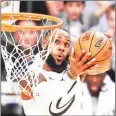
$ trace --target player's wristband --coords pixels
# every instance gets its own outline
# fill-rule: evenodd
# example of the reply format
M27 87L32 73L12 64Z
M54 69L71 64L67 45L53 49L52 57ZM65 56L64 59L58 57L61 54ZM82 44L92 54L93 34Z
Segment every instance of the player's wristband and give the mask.
M74 80L78 79L77 78L77 76L73 75L70 71L69 69L67 72L67 73L70 78Z

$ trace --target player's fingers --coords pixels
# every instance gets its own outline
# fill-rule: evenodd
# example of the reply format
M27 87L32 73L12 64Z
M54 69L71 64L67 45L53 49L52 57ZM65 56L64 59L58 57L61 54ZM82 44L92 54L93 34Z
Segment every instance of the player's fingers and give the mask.
M80 60L85 56L86 52L87 51L83 50L81 52Z
M95 63L96 59L94 57L93 59L89 61L89 62L85 64L80 67L82 71L83 70L88 69L93 66L95 66L96 62Z
M69 60L73 62L78 63L81 59L82 58L85 56L86 51L84 50L82 50L81 55L79 58L74 51L74 49L72 49L71 56L70 54ZM80 62L79 67L81 64Z
M86 63L90 61L92 59L91 54L90 52L90 56L89 54L87 62L84 63Z
M71 51L71 57L74 57L74 48L72 48Z
M76 57L75 59L76 63L80 62L80 63L79 64L80 67L81 63L83 64L84 63L79 61L81 61L81 59L85 56L86 52L87 51L83 50L81 52L81 56L80 57Z
M97 64L95 65L90 67L89 70L95 69L99 69L101 67Z
M72 48L70 58L69 56L69 60L75 62L79 60L79 59L74 51L74 48Z
M88 67L90 68L84 71L86 72L91 71L89 72L93 71L97 70L95 71L100 70L100 66L97 64L94 66Z
M91 53L89 52L87 53L86 54L82 59L81 62L85 63L89 61L88 60L91 58Z
M89 61L89 62L85 64L85 67L88 68L92 66L95 66L96 64L95 60L96 62L96 58L93 58L93 59Z
M69 59L71 61L73 61L75 56L74 49L73 47L71 50L71 53Z
M100 71L100 66L97 64L95 63L97 62L93 62L93 65L89 66L88 69L89 70L93 70L97 69L98 70L99 69Z
M82 66L84 64L88 62L88 61L91 57L91 53L88 53L81 59L82 60L78 62L77 66Z

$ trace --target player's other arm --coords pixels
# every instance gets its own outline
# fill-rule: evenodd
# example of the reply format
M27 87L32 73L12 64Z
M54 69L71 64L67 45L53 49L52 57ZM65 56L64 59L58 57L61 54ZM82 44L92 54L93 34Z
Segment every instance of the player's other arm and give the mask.
M21 90L21 99L23 100L27 100L34 99L32 88L32 85L26 82L28 81L25 80L21 80L19 84L19 86ZM41 74L39 74L39 77L38 84L44 81L47 81L45 77ZM30 83L31 83L31 82L30 81Z
M19 85L21 92L21 99L24 100L29 100L33 98L33 93L31 89L31 85L26 82L28 81L24 80L21 80L19 84Z

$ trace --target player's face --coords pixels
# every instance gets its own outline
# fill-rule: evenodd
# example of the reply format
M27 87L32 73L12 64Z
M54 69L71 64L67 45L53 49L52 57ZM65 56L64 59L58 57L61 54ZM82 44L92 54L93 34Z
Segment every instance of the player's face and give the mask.
M27 48L36 44L37 40L37 36L38 38L37 34L39 33L33 30L26 31L20 30L15 33L14 34L15 38L19 45L22 45L20 46L24 49ZM22 21L18 24L21 26L35 26L37 25L33 22Z
M72 20L77 20L81 17L80 16L84 9L84 4L81 2L67 2L65 5L65 9L68 14L69 19Z
M88 86L89 89L91 93L91 94L95 95L94 94L98 93L98 92L103 84L104 76L105 78L105 73L101 73L103 74L91 75L87 75L86 79Z
M67 55L69 55L70 49L70 43L71 45L70 40L69 34L65 33L60 33L55 41L52 46L51 50L51 54L54 59L56 64L59 65L61 65L64 60L66 59Z
M115 11L112 10L108 12L110 13L107 14L108 23L110 28L115 29Z

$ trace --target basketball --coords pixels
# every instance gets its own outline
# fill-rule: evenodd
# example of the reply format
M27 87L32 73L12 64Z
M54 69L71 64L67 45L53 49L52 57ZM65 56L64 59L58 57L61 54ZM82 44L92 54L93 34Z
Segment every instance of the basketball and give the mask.
M76 55L78 56L76 57L80 57L81 55L82 50L86 50L86 52L90 52L91 53L91 57L93 57L90 59L96 58L96 64L98 64L100 66L101 70L100 70L101 72L99 73L104 73L104 72L109 70L110 68L111 62L110 62L112 54L112 43L110 39L103 33L98 31L89 31L84 33L77 39L77 40L74 46L74 50Z

